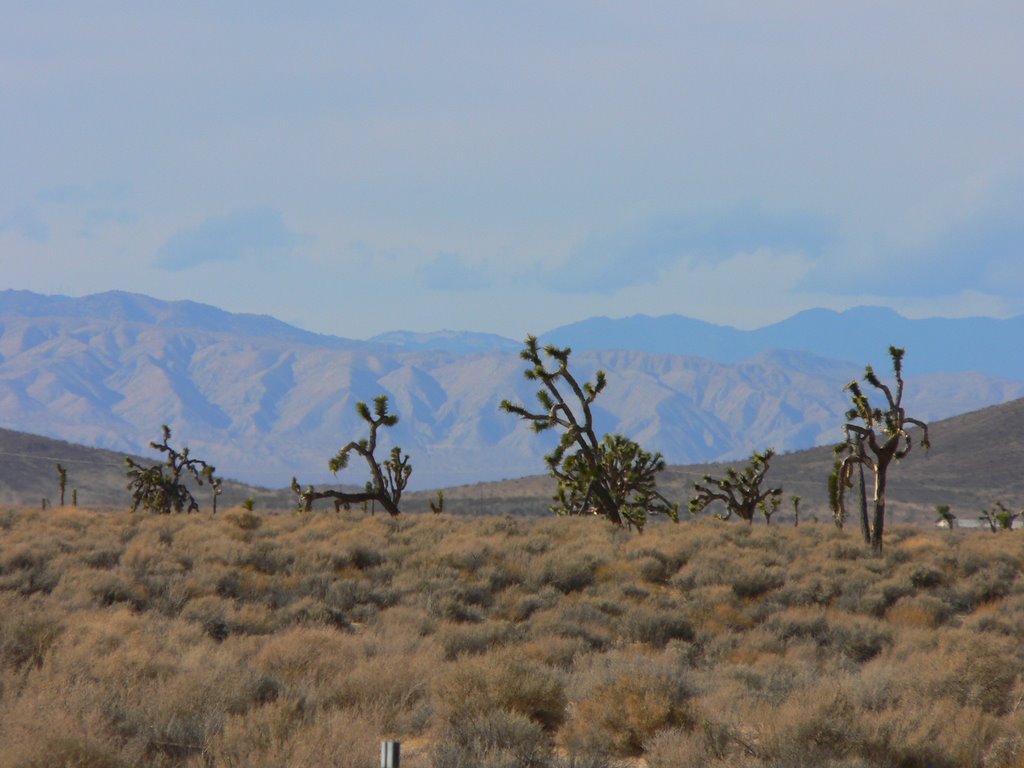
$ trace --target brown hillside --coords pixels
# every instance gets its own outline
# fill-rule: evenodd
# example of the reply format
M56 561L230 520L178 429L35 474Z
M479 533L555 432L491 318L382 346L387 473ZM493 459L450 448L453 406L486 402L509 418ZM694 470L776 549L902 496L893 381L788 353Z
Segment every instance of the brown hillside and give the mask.
M58 462L68 471L65 504L70 505L72 501L72 489L77 488L79 505L86 507L127 507L130 503L126 477L125 454L81 445L23 432L0 429L0 504L41 505L43 497L54 507L59 503ZM252 495L263 506L284 506L291 492L272 491L225 480L218 506L236 505ZM195 495L202 505L209 503L208 491L205 487ZM136 460L152 463L160 461L156 456L140 458Z
M889 496L893 517L899 521L932 519L935 504L949 504L960 518L976 518L978 511L998 499L1014 508L1024 507L1024 476L1019 468L1024 465L1024 398L931 424L932 449L926 453L917 444L909 457L891 470ZM58 497L56 460L68 468L68 504L72 487L78 487L80 503L85 506L127 506L123 454L92 448L30 434L0 429L0 503L37 505L44 496L55 504ZM549 477L538 475L518 479L461 486L444 490L446 511L461 514L546 514L554 486ZM782 484L787 499L777 520L790 520L790 495L800 495L803 515L829 516L825 482L833 459L832 448L824 447L778 455L768 476L773 484ZM661 487L685 509L691 484L705 473L720 476L727 464L670 466L664 474ZM261 508L288 508L292 503L291 491L263 489L227 481L220 504L233 505L252 495ZM402 507L411 512L426 510L435 492L410 493Z
M1016 509L1024 504L1024 406L1024 399L1019 399L930 424L931 450L924 452L917 438L911 455L890 470L889 498L892 515L899 521L934 519L934 505L949 504L960 518L975 518L981 509L998 499ZM835 455L828 446L775 456L768 476L772 484L782 484L787 499L777 519L791 519L789 496L800 495L802 514L829 517L826 480ZM507 512L545 511L554 486L547 476L534 476L522 479L472 485L446 491L446 503L456 512L489 507ZM729 464L715 464L668 467L660 484L685 509L691 484L706 473L719 476Z

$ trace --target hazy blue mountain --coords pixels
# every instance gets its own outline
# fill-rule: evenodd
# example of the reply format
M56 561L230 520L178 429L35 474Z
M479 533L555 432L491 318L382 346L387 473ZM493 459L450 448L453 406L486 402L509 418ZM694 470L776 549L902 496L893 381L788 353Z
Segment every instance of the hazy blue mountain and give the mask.
M435 332L420 333L408 331L393 331L380 334L366 339L368 343L386 345L393 348L408 351L442 351L454 354L471 354L494 351L517 351L522 348L522 342L506 338L496 334L443 330Z
M406 334L392 338L419 349L315 335L263 316L237 315L190 302L168 302L116 292L72 299L0 291L0 426L118 451L144 453L164 422L172 427L174 439L215 464L227 476L258 485L285 486L294 474L303 482L337 482L325 466L341 445L366 433L353 404L385 393L402 420L384 436L382 455L396 441L413 457L412 485L421 488L543 473L543 454L551 448L554 435L535 435L521 422L497 409L504 397L533 404L536 385L524 379L517 344L483 334ZM759 351L737 362L629 349L584 350L574 343L573 368L582 379L602 368L610 381L596 408L599 430L626 433L675 464L737 458L763 447L791 450L837 441L846 400L842 385L863 372L863 359L851 363L792 349ZM921 374L909 355L907 401L911 414L929 421L1024 396L1024 382L975 372ZM339 479L360 485L367 479L358 461ZM884 354L872 356L880 372L886 371ZM704 325L676 317L676 327ZM662 319L644 318L654 334Z
M306 331L266 315L231 313L209 305L190 301L165 301L122 291L110 291L78 298L63 296L42 295L22 290L2 290L0 294L0 318L7 316L42 319L90 319L147 325L159 325L166 328L191 329L251 336L339 349L365 347L366 342Z
M736 362L754 355L758 347L745 332L731 327L713 324L677 315L653 317L642 314L621 318L595 317L556 328L538 335L542 342L571 347L575 351L610 349L626 349L659 354L684 354L725 362Z
M621 319L593 318L550 330L540 338L578 350L627 349L666 354L694 355L723 362L737 362L772 349L799 350L863 365L871 363L881 370L888 365L887 347L891 344L907 348L906 369L918 373L972 371L1015 379L1024 379L1024 316L1003 320L984 318L910 320L887 308L861 307L841 312L822 309L807 310L778 323L748 332L674 315L655 317L637 315Z

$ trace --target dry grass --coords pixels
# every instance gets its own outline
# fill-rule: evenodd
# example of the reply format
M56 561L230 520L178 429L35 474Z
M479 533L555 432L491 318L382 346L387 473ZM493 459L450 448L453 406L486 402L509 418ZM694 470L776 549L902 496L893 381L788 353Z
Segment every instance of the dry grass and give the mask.
M381 738L397 738L415 747L403 761L407 768L512 767L711 766L1024 766L1024 645L1024 534L894 528L883 559L870 558L854 534L811 523L797 529L756 527L713 521L653 526L643 536L627 535L595 519L459 518L420 515L400 519L328 512L263 516L237 510L225 515L161 518L72 510L4 510L0 554L0 766L375 766Z

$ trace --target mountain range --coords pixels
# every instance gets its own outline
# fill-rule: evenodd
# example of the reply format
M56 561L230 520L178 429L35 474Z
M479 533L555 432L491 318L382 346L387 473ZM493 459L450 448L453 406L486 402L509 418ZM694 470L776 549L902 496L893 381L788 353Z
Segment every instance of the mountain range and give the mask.
M972 371L1024 381L1024 315L1004 320L991 318L931 319L909 320L890 309L878 307L858 307L842 312L823 309L806 310L775 324L747 332L676 315L660 317L638 315L621 319L593 318L551 330L540 338L578 350L625 349L664 354L691 355L723 362L738 362L771 349L801 350L825 357L862 363L874 360L878 368L887 363L884 351L890 343L908 349L908 361L915 373L938 373Z
M283 486L295 475L304 483L337 482L325 465L341 445L366 433L354 403L386 393L401 422L385 436L410 454L414 470L410 487L439 487L539 473L554 436L537 435L497 407L506 397L532 406L536 386L524 379L519 342L490 334L448 331L426 334L396 331L364 341L311 333L263 315L236 314L193 302L168 302L118 291L77 298L0 290L0 426L122 452L143 453L165 423L173 430L172 443L185 444L225 475L258 486ZM836 441L847 401L842 387L870 362L886 373L888 343L906 346L907 402L912 416L938 419L1024 396L1024 361L1017 345L1024 319L906 320L888 310L862 308L843 313L816 310L758 331L742 331L678 317L591 320L539 334L542 339L573 346L572 367L583 378L605 369L610 384L595 405L599 430L625 433L676 464L736 459L759 447L794 450ZM340 479L361 485L366 475L353 465Z

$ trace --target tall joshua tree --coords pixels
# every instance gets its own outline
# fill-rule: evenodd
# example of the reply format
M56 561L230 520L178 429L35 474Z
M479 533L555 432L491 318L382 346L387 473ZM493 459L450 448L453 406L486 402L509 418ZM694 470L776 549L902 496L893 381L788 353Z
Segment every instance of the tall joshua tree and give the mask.
M67 479L67 470L60 463L56 463L56 467L58 475L60 494L60 506L64 506L65 500L65 494Z
M724 520L734 514L751 525L757 512L761 510L767 525L779 506L783 492L782 487L762 489L762 485L774 452L771 448L761 453L754 452L747 466L741 471L731 468L727 469L725 477L717 479L705 474L702 483L694 483L693 489L698 493L689 502L689 512L697 515L714 502L723 502L727 511L715 515ZM793 497L797 506L800 497Z
M870 365L866 366L864 380L885 397L885 409L874 407L856 380L850 382L845 388L850 393L852 406L846 413L847 422L843 425L845 440L835 450L841 458L836 469L837 503L841 514L845 515L844 508L845 489L852 487L854 467L863 466L874 474L874 510L867 533L873 551L877 556L882 553L885 517L887 474L892 462L901 460L910 453L913 443L908 427L914 426L922 430L921 446L927 451L929 444L928 425L924 422L907 416L903 405L904 383L902 375L902 365L905 349L889 346L895 380L895 389L880 381Z
M329 469L335 474L348 466L349 458L352 452L362 456L370 469L371 477L362 492L349 492L329 489L317 492L311 484L302 490L296 478L292 479L292 490L298 495L301 510L310 511L315 500L333 498L336 510L354 503L379 502L391 516L400 515L399 503L412 471L408 455L403 456L400 448L396 446L392 448L389 458L381 464L374 455L377 445L378 428L395 426L400 418L396 415L388 413L388 399L386 395L381 395L374 399L374 408L372 413L365 402L358 402L356 406L357 413L369 425L369 437L347 443L328 463Z
M648 453L626 436L607 434L599 439L595 430L591 405L607 384L605 372L598 370L594 382L580 383L569 369L570 349L548 345L542 350L548 361L543 360L537 338L531 335L527 337L520 357L529 364L523 375L529 380L541 382L537 394L540 410L535 412L508 400L502 401L500 408L529 422L537 433L552 429L562 429L559 445L544 459L559 485L552 510L561 515L597 514L617 525L642 531L649 514L663 514L678 522L678 506L670 502L656 490L656 476L666 465L659 453Z
M217 511L218 497L223 493L222 478L218 477L213 477L211 472L211 478L210 482L212 494L212 513L215 515Z

